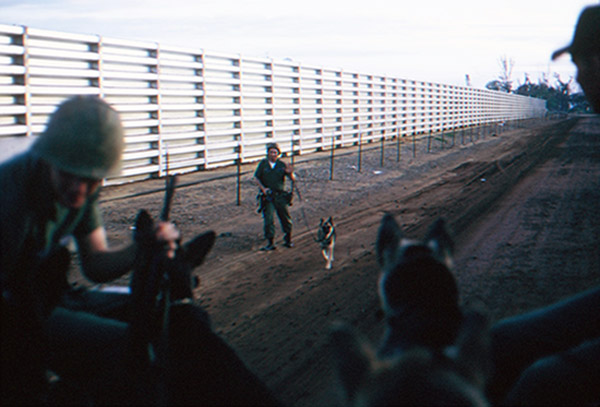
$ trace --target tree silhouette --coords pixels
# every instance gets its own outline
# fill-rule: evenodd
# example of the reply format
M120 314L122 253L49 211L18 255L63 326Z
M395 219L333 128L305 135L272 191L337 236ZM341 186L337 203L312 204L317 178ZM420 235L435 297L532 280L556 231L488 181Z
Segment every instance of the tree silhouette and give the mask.
M571 77L566 81L561 80L560 75L555 73L552 85L545 74L534 84L526 72L523 83L513 90L513 82L511 78L514 61L504 56L499 59L500 71L498 78L490 81L485 85L487 89L522 95L546 100L546 107L549 111L562 112L579 112L577 113L593 112L583 93L571 93L573 78Z
M501 72L498 78L487 83L485 86L488 89L506 92L510 93L512 89L512 70L515 64L513 59L509 59L507 56L503 56L498 60L501 70Z

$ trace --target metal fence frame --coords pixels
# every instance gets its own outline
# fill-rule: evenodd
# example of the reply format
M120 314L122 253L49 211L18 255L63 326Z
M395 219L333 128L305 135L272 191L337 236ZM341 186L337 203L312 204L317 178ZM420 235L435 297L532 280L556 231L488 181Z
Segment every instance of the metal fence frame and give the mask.
M126 131L126 149L121 176L107 180L111 184L160 177L167 171L165 157L168 152L169 173L184 173L255 161L264 157L265 144L278 141L284 153L298 155L400 137L459 130L483 125L544 116L546 101L501 92L304 65L295 61L248 57L144 42L43 30L22 26L0 25L0 142L18 139L30 141L44 130L48 116L63 99L76 94L93 94L104 98L120 112Z

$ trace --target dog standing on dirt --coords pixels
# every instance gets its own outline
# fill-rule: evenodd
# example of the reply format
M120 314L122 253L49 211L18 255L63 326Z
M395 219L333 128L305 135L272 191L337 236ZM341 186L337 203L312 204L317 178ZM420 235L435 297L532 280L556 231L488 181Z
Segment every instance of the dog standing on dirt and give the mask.
M326 269L332 269L332 263L334 260L334 250L336 237L336 233L335 228L332 217L330 217L325 221L321 217L320 222L317 234L317 242L321 245L322 254L326 261Z

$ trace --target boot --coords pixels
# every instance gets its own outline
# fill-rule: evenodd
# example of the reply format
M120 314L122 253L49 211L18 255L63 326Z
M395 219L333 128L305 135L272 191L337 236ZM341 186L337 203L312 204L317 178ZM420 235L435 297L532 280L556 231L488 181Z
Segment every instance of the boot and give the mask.
M273 239L268 239L268 244L260 249L262 251L271 251L276 249L276 247L273 242Z
M284 246L288 248L292 248L294 246L291 240L291 233L284 235Z

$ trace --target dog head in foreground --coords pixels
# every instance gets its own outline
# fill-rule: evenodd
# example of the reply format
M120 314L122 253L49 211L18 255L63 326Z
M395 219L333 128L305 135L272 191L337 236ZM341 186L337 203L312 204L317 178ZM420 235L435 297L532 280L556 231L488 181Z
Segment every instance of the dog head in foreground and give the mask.
M425 405L449 405L488 406L484 393L485 382L488 376L490 362L488 320L484 314L474 311L463 312L459 306L458 286L452 273L454 246L444 220L440 219L434 223L422 241L406 238L392 215L385 215L380 224L376 245L377 259L381 269L378 287L381 306L385 317L385 332L379 347L375 348L347 325L337 324L331 335L337 370L345 406Z
M377 258L381 269L378 287L381 306L392 335L387 339L389 343L385 345L390 351L415 345L420 345L436 349L440 349L452 343L456 336L461 320L458 289L452 270L454 245L443 219L438 219L431 227L423 240L416 240L405 237L395 219L390 215L384 215L380 225L376 245Z

